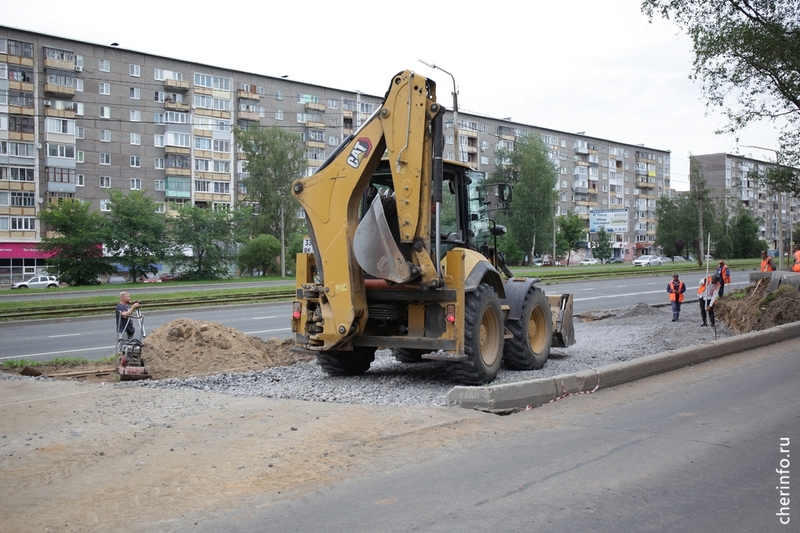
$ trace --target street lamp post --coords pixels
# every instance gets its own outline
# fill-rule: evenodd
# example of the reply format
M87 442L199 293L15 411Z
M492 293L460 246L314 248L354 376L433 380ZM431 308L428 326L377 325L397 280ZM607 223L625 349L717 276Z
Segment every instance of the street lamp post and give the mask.
M778 268L783 269L783 259L784 251L783 234L782 203L783 191L777 191L778 219L778 243L779 261ZM748 145L740 145L743 147L752 148L766 151L770 151L774 153L776 157L776 163L780 170L780 152L774 149Z
M419 61L430 68L438 69L450 76L453 82L453 91L452 95L453 99L453 115L454 137L455 150L454 152L456 161L461 162L460 151L460 143L458 125L458 108L457 95L458 93L455 79L452 74L439 66L420 59Z

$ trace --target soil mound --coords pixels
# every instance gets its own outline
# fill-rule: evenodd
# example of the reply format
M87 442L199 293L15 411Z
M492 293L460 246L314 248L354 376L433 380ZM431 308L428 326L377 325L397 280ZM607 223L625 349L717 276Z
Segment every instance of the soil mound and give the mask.
M733 334L738 334L767 329L774 326L800 321L800 294L792 285L783 285L770 294L766 294L767 283L761 283L728 293L717 301L715 311L717 320L725 323Z

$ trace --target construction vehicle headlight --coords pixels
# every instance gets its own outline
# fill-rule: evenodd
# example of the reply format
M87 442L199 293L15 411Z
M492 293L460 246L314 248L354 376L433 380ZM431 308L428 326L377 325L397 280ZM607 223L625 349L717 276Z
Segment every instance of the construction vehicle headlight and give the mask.
M455 305L453 304L449 304L446 308L446 321L449 323L454 323L455 321Z
M295 301L294 303L293 301L293 314L292 312L293 319L299 319L301 315L301 305L299 301Z

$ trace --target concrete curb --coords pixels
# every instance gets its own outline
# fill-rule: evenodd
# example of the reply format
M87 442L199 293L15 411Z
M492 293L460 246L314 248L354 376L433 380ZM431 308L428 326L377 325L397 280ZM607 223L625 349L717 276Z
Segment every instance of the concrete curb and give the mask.
M529 406L538 406L569 394L589 392L596 388L607 388L729 355L800 337L800 321L745 334L651 355L620 363L616 363L572 374L568 374L522 382L487 386L456 386L447 394L448 405L490 411L502 411L523 409Z

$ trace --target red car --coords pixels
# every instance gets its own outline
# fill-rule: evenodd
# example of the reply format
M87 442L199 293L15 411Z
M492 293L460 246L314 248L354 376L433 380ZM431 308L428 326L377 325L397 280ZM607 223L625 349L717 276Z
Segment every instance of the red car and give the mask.
M149 273L139 279L141 280L140 281L144 283L160 283L162 282L162 278L154 274L150 273Z
M179 281L180 279L180 274L172 273L166 273L168 274L163 274L161 277L161 281L164 282L175 281Z

